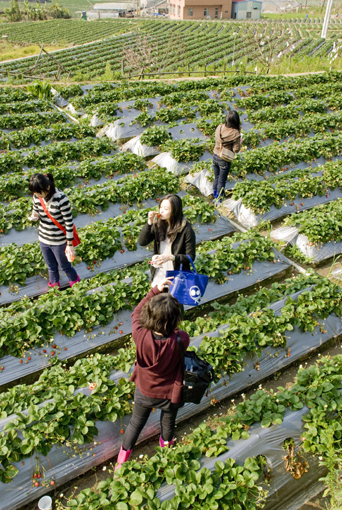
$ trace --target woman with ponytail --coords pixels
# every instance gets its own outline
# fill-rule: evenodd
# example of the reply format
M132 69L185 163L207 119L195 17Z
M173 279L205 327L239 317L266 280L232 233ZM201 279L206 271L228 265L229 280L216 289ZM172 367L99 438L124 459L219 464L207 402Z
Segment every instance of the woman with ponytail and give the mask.
M81 280L70 262L75 258L75 250L73 244L73 221L69 199L66 195L55 187L53 175L49 173L45 174L38 173L31 175L29 183L29 189L33 194L33 209L30 220L35 221L40 220L39 227L39 240L42 253L48 268L49 276L49 287L60 287L58 266L65 272L69 280L70 287ZM64 228L65 232L58 227L53 220L57 222Z

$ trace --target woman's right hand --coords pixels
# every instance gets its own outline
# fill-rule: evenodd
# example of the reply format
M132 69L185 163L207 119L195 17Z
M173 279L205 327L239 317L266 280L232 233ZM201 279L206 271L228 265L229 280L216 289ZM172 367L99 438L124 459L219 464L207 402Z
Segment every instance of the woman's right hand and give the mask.
M149 211L148 214L148 224L151 225L152 225L152 224L154 220L155 216L159 214L157 211Z
M162 292L165 287L166 286L170 287L170 286L174 285L173 284L171 280L175 277L171 276L173 277L168 277L163 279L157 286L159 291Z
M30 217L28 217L29 222L30 221L37 221L39 218L39 214L37 212L33 211L32 212Z

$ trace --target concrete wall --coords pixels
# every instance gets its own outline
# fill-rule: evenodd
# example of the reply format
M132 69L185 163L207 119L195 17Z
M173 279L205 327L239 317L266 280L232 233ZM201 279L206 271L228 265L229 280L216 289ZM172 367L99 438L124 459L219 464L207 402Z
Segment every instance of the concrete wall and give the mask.
M232 18L242 20L251 19L253 20L260 19L261 13L262 4L256 1L250 0L249 1L239 2L232 2ZM247 13L251 13L248 17Z
M221 3L217 3L217 0L169 0L169 11L170 19L180 20L183 19L189 20L200 19L208 19L208 15L212 19L231 19L231 14L232 4L231 0L221 0ZM192 9L192 15L189 15L189 9ZM207 9L207 14L205 14L205 9Z

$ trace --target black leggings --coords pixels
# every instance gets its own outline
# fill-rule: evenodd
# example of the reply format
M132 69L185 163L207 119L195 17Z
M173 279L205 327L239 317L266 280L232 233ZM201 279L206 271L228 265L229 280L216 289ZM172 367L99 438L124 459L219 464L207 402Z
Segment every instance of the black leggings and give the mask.
M130 450L134 447L139 435L146 423L153 408L157 408L161 409L160 419L161 435L164 441L171 441L174 435L175 423L178 411L180 405L172 404L170 400L149 398L145 396L136 388L134 396L135 401L134 405L133 414L125 433L122 445L125 451Z

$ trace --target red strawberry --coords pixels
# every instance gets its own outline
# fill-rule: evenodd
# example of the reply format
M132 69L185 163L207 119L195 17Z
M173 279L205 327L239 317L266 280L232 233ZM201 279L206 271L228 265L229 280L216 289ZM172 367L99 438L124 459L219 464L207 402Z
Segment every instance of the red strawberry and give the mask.
M40 483L39 485L39 482L35 482L34 486L35 484L35 487L39 487Z
M122 430L121 428L120 433L123 434L124 432L123 428Z
M23 363L23 360L20 360L20 363Z
M295 203L291 203L290 206L293 206L294 204Z
M54 351L51 351L51 352L52 357L55 353Z
M43 352L44 353L48 352L44 349Z
M160 198L155 199L157 200L158 203L160 200Z
M5 370L4 369L3 365L1 368L1 371Z
M55 344L51 347L56 348L56 344Z
M67 351L67 347L64 347L64 351Z
M326 194L326 198L328 198L328 196L330 195Z
M210 227L208 230L209 231L211 231Z
M120 322L119 324L120 326L123 325L123 322Z
M302 203L299 205L303 206L305 204Z
M90 270L90 266L87 266L87 269Z
M38 480L40 477L41 479L41 474L39 472L37 475Z
M51 479L50 485L53 486L54 485L54 481L52 480Z
M121 334L123 334L123 331L121 330L118 332Z
M37 475L35 474L33 474L33 478L36 478Z
M96 264L96 261L92 262L95 264Z
M247 265L246 270L249 270L251 268L248 266Z
M28 357L28 360L31 360L31 357Z

